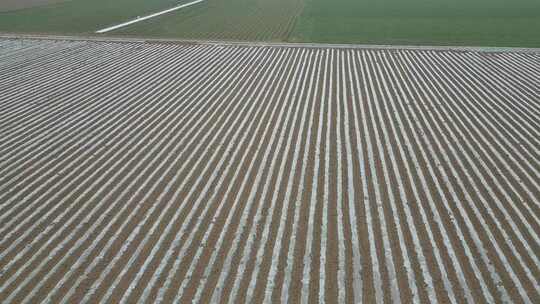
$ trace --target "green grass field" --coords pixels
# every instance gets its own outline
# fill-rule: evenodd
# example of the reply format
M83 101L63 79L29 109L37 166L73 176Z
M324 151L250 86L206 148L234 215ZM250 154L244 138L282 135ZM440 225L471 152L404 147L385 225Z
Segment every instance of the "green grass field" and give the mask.
M333 0L209 0L204 3L112 32L108 35L159 37L193 39L211 39L267 41L381 44L494 46L540 47L540 1L535 0ZM62 3L10 12L0 13L0 32L75 34L92 34L95 30L126 21L137 16L156 12L176 5L180 1L168 0L74 0Z
M307 0L306 5L290 38L293 41L312 41L338 43L414 44L457 45L505 46L540 46L540 1L536 0L404 0L340 0L336 2L325 0Z
M177 38L178 37L190 39L231 40L267 41L285 41L292 31L296 17L300 15L302 0L234 0L220 1L210 0L178 12L132 25L119 30L114 34L123 35Z
M178 1L174 0L73 0L66 2L8 12L0 13L0 31L5 32L37 33L72 34L87 33L91 33L98 29L107 25L118 23L137 16L168 8L175 5Z

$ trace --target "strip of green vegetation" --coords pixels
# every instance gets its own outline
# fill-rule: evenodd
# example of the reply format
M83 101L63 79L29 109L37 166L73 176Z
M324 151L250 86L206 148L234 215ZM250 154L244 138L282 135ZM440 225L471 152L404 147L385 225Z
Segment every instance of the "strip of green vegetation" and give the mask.
M116 30L107 35L119 35L192 39L305 42L311 43L399 44L404 45L447 45L540 47L540 0L311 0L208 0L192 7ZM62 3L10 12L0 13L0 32L71 34L90 34L99 29L126 21L132 18L159 11L190 0L74 0Z
M158 37L193 39L218 40L267 41L285 41L293 27L295 18L300 14L303 0L208 0L177 12L120 29L111 34L120 35Z
M178 0L75 0L66 2L9 12L0 13L0 32L39 33L71 34L80 33L91 33L101 28L123 22L140 15L151 13L162 9L169 8L179 3Z
M504 46L529 47L540 47L540 1L536 0L411 0L307 0L306 5L289 40L297 42L384 44L441 45Z

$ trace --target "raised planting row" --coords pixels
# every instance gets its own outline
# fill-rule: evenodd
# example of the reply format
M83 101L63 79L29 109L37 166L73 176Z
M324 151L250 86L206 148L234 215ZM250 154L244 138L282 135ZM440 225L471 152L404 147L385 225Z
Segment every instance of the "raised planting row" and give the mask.
M94 303L283 302L372 303L395 302L449 303L540 302L540 202L540 134L540 53L502 53L389 49L385 50L144 43L1 39L0 48L0 303Z

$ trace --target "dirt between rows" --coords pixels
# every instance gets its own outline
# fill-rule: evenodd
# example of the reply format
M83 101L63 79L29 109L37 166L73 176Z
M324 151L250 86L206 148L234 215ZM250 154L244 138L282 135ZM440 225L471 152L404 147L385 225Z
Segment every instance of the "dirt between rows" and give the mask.
M538 127L538 105L512 83L520 79L529 88L532 80L510 69L505 83L487 73L470 78L468 72L487 71L494 63L477 63L465 54L412 51L337 50L323 49L147 45L140 51L118 44L113 47L125 50L125 63L110 52L106 55L112 62L91 73L109 75L98 81L84 73L73 74L65 90L59 90L59 79L6 55L26 78L3 91L9 97L0 116L21 123L20 129L0 128L9 137L0 147L10 162L0 163L0 171L8 177L0 189L0 302L121 302L208 303L217 298L222 303L302 302L349 303L402 303L497 302L525 302L540 303L538 258L539 206L532 198L540 196L534 154L530 164L521 159L539 149L532 128L520 126L497 129L519 120L520 108L510 99L521 91L528 124ZM20 104L40 99L24 87L37 79L45 82L39 94L58 94L41 113ZM94 46L87 45L78 53L67 53L62 63L69 67L92 53ZM528 66L514 54L508 61L519 67ZM78 117L67 111L68 104L86 113ZM511 137L522 138L524 147L511 147ZM67 118L64 124L58 123L60 111ZM54 63L46 61L41 64L53 69Z

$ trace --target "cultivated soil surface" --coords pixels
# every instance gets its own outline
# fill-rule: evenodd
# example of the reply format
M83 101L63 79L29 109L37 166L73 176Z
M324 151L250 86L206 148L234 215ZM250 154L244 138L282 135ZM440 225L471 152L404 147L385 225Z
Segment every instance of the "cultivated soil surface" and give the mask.
M194 302L247 303L311 302L342 303L540 303L540 53L533 50L526 52L499 52L231 45L213 44L110 42L33 39L0 39L0 302L5 303L183 303Z

